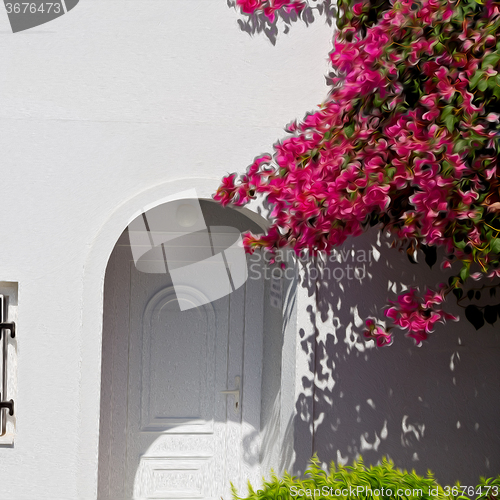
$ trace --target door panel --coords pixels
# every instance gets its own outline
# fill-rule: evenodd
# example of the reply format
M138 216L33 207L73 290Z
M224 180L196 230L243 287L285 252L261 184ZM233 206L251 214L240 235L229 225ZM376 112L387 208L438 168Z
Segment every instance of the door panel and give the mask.
M215 302L181 311L178 302L179 286L176 293L167 275L151 275L139 272L131 264L129 360L126 499L220 498L216 494L225 490L227 460L238 461L238 439L231 451L226 449L226 399L220 392L226 389L228 349L228 319L230 315L230 295ZM196 290L184 287L181 300L196 302L199 298Z
M187 286L174 289L169 275L141 273L135 267L130 249L125 238L115 248L110 259L106 276L105 297L99 473L99 500L180 499L230 500L230 481L240 490L249 479L255 483L260 480L259 456L260 398L262 351L263 287L262 281L250 280L235 291L207 305L197 290ZM233 390L237 376L241 379L239 408L235 408L233 396L222 394L223 390ZM181 310L178 301L190 301L202 305Z
M189 427L194 433L211 430L210 422L215 418L215 402L214 398L216 357L216 322L214 312L210 306L195 308L180 312L173 286L168 286L155 294L148 304L141 321L135 324L133 318L131 332L137 333L137 356L141 356L140 378L141 422L140 431L179 431L179 426ZM131 373L131 377L138 378L136 373ZM219 340L222 348L225 339Z

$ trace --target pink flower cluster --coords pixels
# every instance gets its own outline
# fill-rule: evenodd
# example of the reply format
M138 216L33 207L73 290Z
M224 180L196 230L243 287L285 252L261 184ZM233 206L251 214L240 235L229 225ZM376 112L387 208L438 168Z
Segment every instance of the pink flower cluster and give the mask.
M390 345L392 342L392 337L390 333L385 329L381 326L376 325L375 321L370 318L365 321L367 329L364 333L364 336L369 339L374 339L377 345L377 346L381 347L385 345Z
M261 10L271 21L274 21L275 13L278 9L284 8L289 12L294 11L298 13L305 7L305 3L300 0L236 0L236 3L244 14L252 14Z
M465 15L459 0L395 0L362 35L360 28L370 7L367 2L354 5L352 18L335 36L330 61L339 76L333 79L331 93L320 109L287 126L290 136L276 144L274 154L257 157L244 175L231 174L224 178L214 198L223 204L244 205L260 194L272 205L271 226L265 235L247 234L244 242L248 252L261 246L272 251L290 245L297 253L307 248L311 254L330 251L351 236L359 235L371 225L381 223L403 245L417 249L421 244L444 247L449 257L463 262L463 267L453 286L462 286L474 262L483 273L500 261L500 208L500 187L498 163L499 141L500 98L500 1L487 0L483 6L474 2L467 4L472 13ZM447 291L443 289L436 295L426 295L421 303L412 292L401 296L387 314L420 344L437 322L450 318L437 308ZM296 1L237 0L244 12L298 5ZM389 343L382 330L373 327L369 332L379 345Z
M424 340L428 339L428 334L432 332L437 322L444 322L447 320L459 320L456 317L443 311L438 306L444 301L444 285L442 285L441 290L437 292L428 289L423 298L417 295L416 289L412 288L407 292L399 296L396 302L391 302L393 306L386 310L385 315L393 320L394 324L408 331L407 336L412 337L418 346Z

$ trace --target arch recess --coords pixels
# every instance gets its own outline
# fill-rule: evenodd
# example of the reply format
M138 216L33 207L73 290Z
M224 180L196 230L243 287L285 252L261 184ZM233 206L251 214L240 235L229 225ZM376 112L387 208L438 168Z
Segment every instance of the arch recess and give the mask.
M103 329L103 300L104 278L107 264L112 251L120 236L129 223L142 213L164 203L190 197L185 191L195 188L199 199L210 199L220 182L220 178L209 177L207 178L183 178L163 183L138 193L124 202L109 214L90 244L84 271L80 342L80 391L79 436L80 440L77 458L78 466L77 489L79 498L92 499L97 498L97 483L101 378L102 337ZM263 217L249 209L238 209L264 230L269 225Z

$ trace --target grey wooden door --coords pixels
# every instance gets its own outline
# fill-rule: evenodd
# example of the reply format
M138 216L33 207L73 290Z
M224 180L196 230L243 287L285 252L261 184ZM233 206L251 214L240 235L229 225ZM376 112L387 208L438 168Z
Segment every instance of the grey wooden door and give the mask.
M135 267L125 232L110 257L105 286L101 426L99 470L99 498L116 500L143 499L230 499L230 481L241 489L248 479L255 480L261 479L258 461L259 443L263 282L251 279L237 290L211 303L204 303L195 287L173 288L169 274L149 274L140 272ZM240 402L236 408L236 398L222 392L235 389L239 379ZM181 311L180 300L204 304ZM251 454L254 460L246 459Z

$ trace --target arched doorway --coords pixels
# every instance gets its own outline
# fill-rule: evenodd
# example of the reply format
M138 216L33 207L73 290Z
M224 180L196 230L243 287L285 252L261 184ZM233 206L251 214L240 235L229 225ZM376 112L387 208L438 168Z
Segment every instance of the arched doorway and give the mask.
M263 280L251 274L242 286L210 303L196 286L174 284L171 273L141 272L136 266L127 229L119 239L109 259L105 277L104 296L98 488L98 498L111 500L189 498L230 498L230 482L241 488L248 479L259 480L261 476L259 440L261 405L263 323L265 302ZM240 212L223 208L209 200L199 200L206 226L230 226L242 231L261 232L261 227ZM164 259L165 253L158 249L145 256L153 267ZM264 263L257 260L252 263L253 271ZM189 263L191 252L186 247L185 260Z

